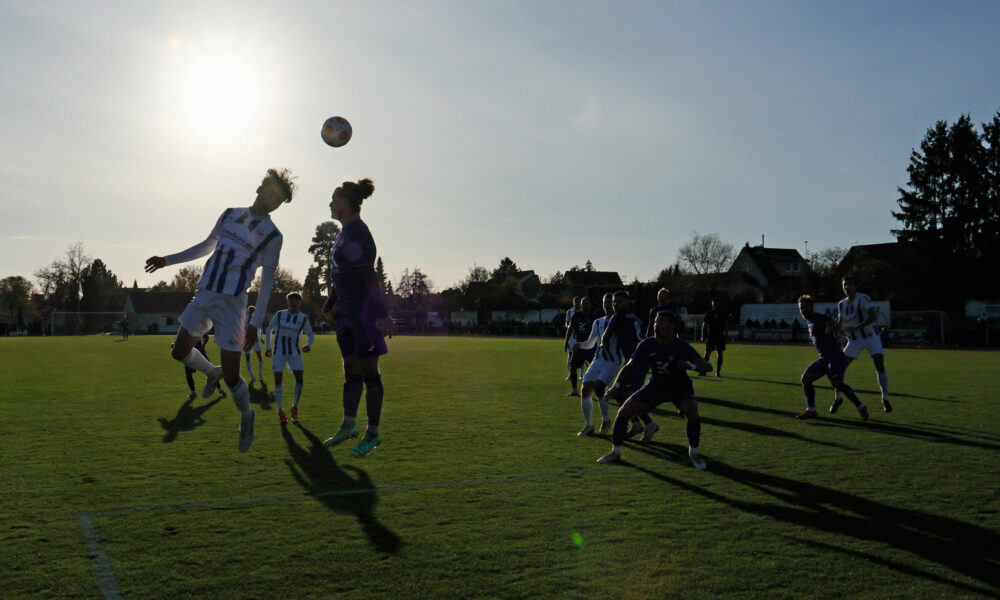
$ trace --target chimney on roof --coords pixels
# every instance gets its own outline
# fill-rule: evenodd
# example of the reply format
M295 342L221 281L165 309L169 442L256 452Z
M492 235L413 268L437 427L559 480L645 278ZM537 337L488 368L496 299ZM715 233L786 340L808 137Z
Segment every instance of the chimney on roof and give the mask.
M765 239L764 233L763 235L762 233L761 240L761 247L763 248L765 245L764 241Z

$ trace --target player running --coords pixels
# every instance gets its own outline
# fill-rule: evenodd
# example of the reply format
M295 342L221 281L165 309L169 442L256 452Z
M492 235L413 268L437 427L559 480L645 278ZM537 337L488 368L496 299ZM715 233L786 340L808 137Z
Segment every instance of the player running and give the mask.
M564 348L570 351L569 360L569 378L572 388L566 396L578 396L578 371L593 360L595 352L593 346L586 349L578 347L577 342L584 340L591 331L596 316L592 313L592 305L589 297L583 297L579 303L580 308L572 314L564 339Z
M888 395L888 379L884 362L885 355L880 338L873 326L877 319L877 311L868 295L857 292L857 282L852 276L845 276L842 280L842 287L846 297L838 302L838 324L850 340L844 350L845 358L845 370L866 349L874 364L881 393L881 400L884 412L888 413L893 410ZM834 402L828 411L835 414L842 403L840 391L836 389Z
M672 401L686 419L686 431L689 444L689 458L696 468L705 470L706 464L699 454L701 423L692 383L686 372L691 365L701 373L712 370L711 364L704 360L692 346L674 335L680 319L677 314L670 311L662 311L656 315L654 326L655 337L643 339L619 374L619 378L632 376L636 372L641 372L644 378L648 371L652 371L650 381L629 397L619 409L613 427L613 446L611 452L598 459L597 463L609 463L619 461L621 457L621 449L626 436L626 428L630 419L640 413L647 412L664 402Z
M861 402L850 386L844 383L845 356L836 337L837 323L826 316L814 311L814 301L810 295L801 295L798 300L799 310L807 324L809 335L819 353L819 358L807 367L801 378L807 404L807 409L795 417L804 420L818 417L815 407L815 389L812 383L824 376L828 377L834 388L844 393L857 408L862 419L867 421L869 417L868 409Z
M293 402L291 410L291 421L297 421L298 413L297 408L302 394L304 365L301 353L309 353L314 341L314 334L308 317L300 311L302 296L295 291L286 295L287 309L279 310L273 317L266 329L265 336L265 356L272 357L271 332L274 332L273 372L275 381L274 394L280 423L285 424L288 420L283 410L283 390L282 386L283 374L286 364L292 372L295 379ZM303 332L307 337L307 344L300 349L299 344Z
M332 217L342 223L342 229L331 250L332 284L329 297L323 309L328 318L336 324L337 341L342 354L345 377L343 388L344 419L338 431L323 443L328 447L359 435L356 418L363 387L366 391L367 429L364 438L350 451L353 456L364 456L381 443L379 429L384 390L378 367L379 356L388 352L384 337L395 333L395 327L387 312L381 286L375 274L376 246L368 227L360 218L361 205L374 191L373 180L367 178L354 182L346 181L334 191L330 205Z
M244 352L246 367L251 378L251 385L259 378L263 385L264 380L263 375L263 359L261 351L259 336L257 340L252 347ZM247 308L246 326L248 327L251 323L256 309L254 305L250 305ZM258 367L258 377L255 377L251 364L251 352L255 352L257 357ZM266 306L263 314L266 319Z
M605 315L594 320L591 329L589 338L584 341L578 341L572 347L573 353L591 350L592 361L584 374L581 397L581 406L585 420L585 427L576 435L583 437L593 434L594 430L592 411L593 407L593 394L596 392L602 418L602 424L599 433L606 434L610 429L611 423L608 403L605 394L608 386L614 379L619 369L621 362L616 353L598 347L613 311L612 294L608 293L602 297L602 304Z
M705 360L710 361L711 354L714 350L718 352L715 374L716 377L721 377L721 368L723 364L723 354L726 349L726 319L724 314L719 310L717 301L713 298L711 301L711 309L705 314L702 329L702 339L706 344Z
M271 293L283 237L268 215L284 203L291 202L296 187L288 170L269 169L257 189L254 204L248 208L227 208L221 215L207 238L195 246L176 254L147 258L145 271L151 273L165 266L183 263L211 254L206 264L195 296L179 317L180 327L171 352L173 358L205 374L208 378L201 395L207 398L214 392L220 377L224 379L241 414L239 450L246 453L254 438L254 412L250 406L249 388L240 375L240 352L253 347L263 320L263 311L256 312L253 322L244 330L244 321L247 303L247 290L261 266L261 280L258 302L265 307ZM221 351L221 367L214 366L202 353L194 349L197 341L215 325L215 340Z

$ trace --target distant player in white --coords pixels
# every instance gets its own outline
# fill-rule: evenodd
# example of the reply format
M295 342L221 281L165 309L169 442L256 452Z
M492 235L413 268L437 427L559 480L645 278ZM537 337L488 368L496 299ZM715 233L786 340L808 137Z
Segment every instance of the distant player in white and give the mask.
M893 410L888 397L888 380L884 362L885 356L880 337L874 327L877 317L877 311L872 305L869 295L857 292L857 282L852 276L845 276L842 280L842 287L846 297L838 302L838 322L849 341L844 351L846 358L845 370L866 349L873 361L877 374L877 379L881 390L883 410L888 413ZM830 413L835 413L842 403L839 389L830 408Z
M621 362L617 354L599 346L608 322L614 311L611 292L602 297L602 303L605 316L595 319L588 340L575 342L572 347L573 351L597 348L594 358L584 375L581 396L581 406L585 420L585 426L577 435L581 437L590 436L594 431L592 412L593 404L593 395L595 391L602 417L602 424L599 433L606 434L610 431L611 423L608 403L605 394L607 387L615 378L621 366Z
M244 351L246 367L251 377L251 384L259 378L263 384L263 361L259 337L250 350ZM247 306L247 316L245 322L247 329L252 322L256 308L254 305ZM251 363L251 352L256 352L258 363L258 377L255 378ZM266 308L265 310L265 318L266 316Z
M288 420L283 410L282 399L283 392L282 385L283 374L286 364L292 372L295 378L293 405L291 409L291 421L297 421L298 414L297 410L303 387L303 376L304 366L301 354L310 352L314 339L313 329L307 316L299 311L302 299L300 294L293 292L286 295L288 309L277 311L265 330L265 355L272 357L271 333L275 331L273 357L273 370L275 382L274 395L278 410L278 416L281 423L286 424ZM307 337L307 344L300 349L299 344L303 332Z
M239 450L246 453L253 441L254 412L250 406L249 388L240 375L240 353L254 347L265 311L257 311L253 322L244 331L244 322L247 303L247 290L254 278L258 267L262 267L258 304L266 306L272 290L275 270L278 265L282 236L268 215L284 203L291 201L296 189L288 170L269 169L256 191L255 201L250 208L229 208L222 213L208 237L202 242L182 252L164 257L154 256L147 259L145 270L151 273L165 266L183 263L211 254L206 264L195 296L179 317L180 327L171 352L172 357L190 367L206 374L208 379L201 395L207 398L213 393L220 377L224 379L241 414ZM193 346L215 325L215 341L221 350L221 367L214 366Z

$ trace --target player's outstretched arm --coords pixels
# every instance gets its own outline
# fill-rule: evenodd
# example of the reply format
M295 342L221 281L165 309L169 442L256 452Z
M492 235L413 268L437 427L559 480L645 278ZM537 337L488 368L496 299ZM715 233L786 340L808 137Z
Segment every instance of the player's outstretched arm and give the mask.
M157 270L167 265L164 258L160 256L153 256L148 258L144 268L145 272L150 273L154 272Z
M307 336L307 345L303 348L303 352L309 353L314 342L314 333L309 319L305 316L305 321L303 329Z

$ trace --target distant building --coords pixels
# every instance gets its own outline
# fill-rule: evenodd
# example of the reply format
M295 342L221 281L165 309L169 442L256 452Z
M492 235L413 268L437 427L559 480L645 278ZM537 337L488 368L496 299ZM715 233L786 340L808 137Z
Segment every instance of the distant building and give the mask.
M176 333L180 327L177 319L194 296L192 292L158 291L149 291L129 289L122 310L129 318L131 329L137 333ZM284 295L272 293L268 305L267 316L286 307ZM248 305L256 305L257 292L250 292L248 296Z
M807 261L794 249L768 248L761 246L751 247L748 242L741 250L729 269L729 273L744 273L753 278L771 297L803 288L806 280L812 273Z

